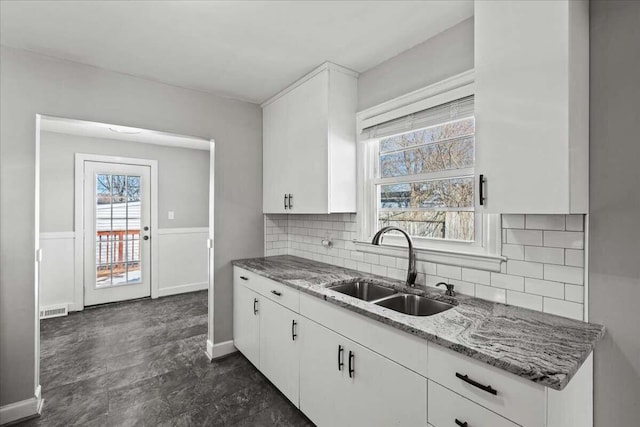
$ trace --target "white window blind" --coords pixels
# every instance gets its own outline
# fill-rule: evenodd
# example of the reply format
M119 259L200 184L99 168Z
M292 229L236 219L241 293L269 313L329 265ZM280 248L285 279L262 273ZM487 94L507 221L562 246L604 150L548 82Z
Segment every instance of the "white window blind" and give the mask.
M360 141L364 142L375 139L379 139L441 124L461 118L474 115L474 96L464 98L401 117L362 129Z

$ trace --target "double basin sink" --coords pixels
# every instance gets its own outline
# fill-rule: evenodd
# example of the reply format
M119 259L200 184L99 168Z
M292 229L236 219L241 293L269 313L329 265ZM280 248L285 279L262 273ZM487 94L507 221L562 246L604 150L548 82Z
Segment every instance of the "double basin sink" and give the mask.
M394 289L367 281L357 280L327 286L328 289L362 300L370 302L376 305L396 311L405 314L415 316L430 316L453 308L454 306L450 304L417 295L411 294L400 293Z

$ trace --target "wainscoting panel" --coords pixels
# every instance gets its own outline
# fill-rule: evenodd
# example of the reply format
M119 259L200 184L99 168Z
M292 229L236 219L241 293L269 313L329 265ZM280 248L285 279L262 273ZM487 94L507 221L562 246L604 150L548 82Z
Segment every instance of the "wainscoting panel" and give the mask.
M74 232L58 232L40 233L40 246L42 250L41 278L40 283L40 308L44 309L72 304L74 295Z
M208 228L176 228L159 230L158 260L159 282L159 296L163 296L207 289L208 285L208 250L207 246Z

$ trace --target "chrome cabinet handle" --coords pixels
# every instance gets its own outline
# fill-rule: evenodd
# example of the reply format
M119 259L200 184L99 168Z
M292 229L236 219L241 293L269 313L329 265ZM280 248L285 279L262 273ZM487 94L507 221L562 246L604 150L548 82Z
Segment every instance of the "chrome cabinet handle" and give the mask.
M248 277L242 276L240 276L240 279L247 281L248 279Z
M485 201L484 192L484 185L486 181L483 174L479 174L479 205L483 206Z
M344 349L342 345L338 345L338 370L341 371L343 366L344 366L343 358L342 354L343 356Z
M292 341L296 341L295 340L297 336L296 331L296 327L297 323L294 318L294 320L292 320L291 332L292 334Z
M253 307L254 315L257 315L258 311L258 299L256 298L254 298L254 302Z
M276 290L271 290L271 293L277 296L281 296L282 294L282 293Z
M288 204L289 206L288 199L289 197L286 193L284 196L284 208L285 210L288 209Z
M293 202L292 204L293 198L293 196L290 192L288 196L289 200L288 205L288 207L290 211L293 207Z

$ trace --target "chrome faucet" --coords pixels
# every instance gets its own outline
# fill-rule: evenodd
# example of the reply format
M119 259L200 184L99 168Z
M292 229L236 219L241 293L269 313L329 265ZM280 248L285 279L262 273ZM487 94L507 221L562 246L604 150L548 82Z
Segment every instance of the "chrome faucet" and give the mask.
M412 239L405 231L397 227L393 226L387 226L379 230L375 235L372 240L372 245L380 245L382 241L383 234L389 231L398 231L404 235L407 240L408 244L408 252L409 250L408 259L408 269L407 278L406 282L408 286L415 287L415 282L417 274L416 267L416 257Z

